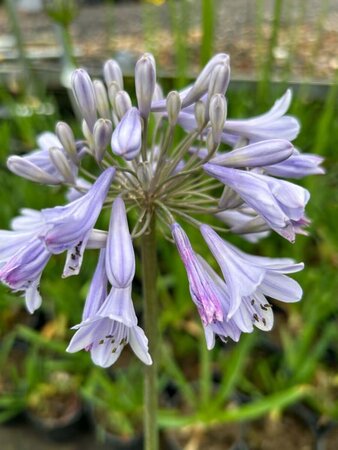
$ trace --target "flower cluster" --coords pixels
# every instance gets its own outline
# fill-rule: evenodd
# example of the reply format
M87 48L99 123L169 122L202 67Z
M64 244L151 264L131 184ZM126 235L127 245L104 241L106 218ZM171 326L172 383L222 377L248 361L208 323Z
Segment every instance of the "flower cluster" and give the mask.
M187 273L192 300L196 304L205 332L208 349L212 348L217 334L224 342L228 337L237 342L242 333L251 333L254 326L269 331L274 323L270 298L286 302L299 301L302 295L300 285L287 275L301 270L304 266L289 259L252 256L242 252L217 233L235 233L254 243L273 230L293 243L297 233L304 233L309 221L303 212L310 196L307 190L281 178L300 178L310 174L322 174L321 157L302 153L290 143L299 133L299 121L286 114L291 101L290 90L265 114L247 120L231 120L227 118L226 93L230 79L229 55L219 54L210 60L192 85L180 92L172 91L164 98L156 79L156 65L152 55L144 54L137 62L135 69L136 107L124 89L121 69L114 59L107 61L103 67L104 81L92 79L84 69L75 70L72 77L72 91L82 122L83 137L76 138L67 122L57 122L55 133L47 132L38 137L38 149L23 156L10 156L7 165L12 172L31 181L48 185L65 185L68 204L38 211L23 208L20 216L13 219L10 231L0 230L0 280L12 289L24 293L27 309L32 313L42 304L39 289L41 274L52 255L66 252L63 278L80 272L85 249L99 250L98 263L87 295L81 323L74 327L76 331L68 347L69 353L84 349L90 352L93 362L106 368L115 362L128 342L135 354L146 364L153 363L148 351L148 340L139 326L132 299L132 283L135 273L135 258L133 242L149 231L150 223L156 223L159 231L175 243ZM198 228L219 267L218 272L194 251L186 234L178 221L184 221ZM111 209L109 230L102 230L94 228L103 208ZM186 131L185 137L177 143L175 131L178 126ZM197 216L208 214L213 218L210 225L201 222ZM213 225L217 218L220 226Z

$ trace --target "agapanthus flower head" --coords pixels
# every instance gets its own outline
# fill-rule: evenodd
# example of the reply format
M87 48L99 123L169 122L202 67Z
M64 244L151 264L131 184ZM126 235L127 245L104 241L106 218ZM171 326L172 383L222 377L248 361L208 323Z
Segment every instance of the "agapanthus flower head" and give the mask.
M48 185L63 185L67 187L67 204L37 211L23 209L21 216L13 220L11 231L0 230L0 280L15 290L24 291L28 310L32 312L42 303L38 287L43 269L52 255L67 252L63 277L80 273L85 250L100 251L98 262L86 299L83 315L67 351L87 350L96 364L106 367L114 363L127 343L145 364L151 364L147 338L139 325L132 297L132 283L135 276L137 260L134 246L147 237L156 225L163 236L174 241L186 270L192 299L198 310L205 332L208 348L212 348L218 335L224 342L229 338L238 341L242 333L251 333L255 327L268 331L273 326L273 316L269 298L285 302L299 301L302 295L301 287L288 274L301 270L303 265L288 259L258 257L245 254L231 244L226 236L232 233L239 234L251 242L264 238L273 230L294 243L297 233L304 233L309 221L305 214L305 208L310 196L306 189L282 178L298 179L306 175L323 173L321 156L301 153L291 142L298 134L300 127L298 120L286 114L291 101L291 90L278 100L268 112L250 119L232 119L228 114L227 92L230 80L230 57L222 53L214 56L202 70L193 84L180 91L171 91L166 97L156 79L156 64L153 56L147 53L138 60L135 70L136 105L124 88L122 70L114 59L107 61L103 69L104 81L93 80L84 69L77 69L72 75L72 90L81 120L82 137L75 134L66 122L57 122L55 133L45 132L38 139L39 149L26 155L9 157L7 164L12 172L29 180ZM199 229L218 266L216 270L194 249L180 222ZM186 134L178 144L174 138L176 126L183 128ZM102 228L94 228L100 216ZM111 214L109 222L106 214L100 214L103 209Z

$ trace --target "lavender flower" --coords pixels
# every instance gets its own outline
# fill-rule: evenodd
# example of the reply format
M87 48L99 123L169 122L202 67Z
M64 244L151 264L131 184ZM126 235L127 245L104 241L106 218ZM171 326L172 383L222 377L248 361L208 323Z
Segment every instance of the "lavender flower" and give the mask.
M300 127L298 120L291 116L284 115L289 108L292 98L292 94L289 88L284 95L280 99L276 101L272 108L266 113L250 119L242 120L227 120L224 127L223 141L229 142L228 135L240 137L244 137L251 141L259 141L269 139L273 139L277 137L291 141L297 137ZM232 141L231 136L229 141Z
M324 174L325 170L320 166L324 159L318 155L301 153L295 149L293 154L287 159L276 164L272 165L268 165L264 167L264 172L270 175L285 178L290 178L299 179L309 175L318 174Z
M89 238L89 233L93 227L101 211L105 199L115 174L115 168L107 168L101 175L86 194L65 206L56 207L42 210L42 215L48 228L45 238L46 245L52 253L60 253L64 251L77 246L81 247L84 241Z
M240 306L243 298L256 299L256 295L265 295L286 302L292 302L299 301L302 295L302 291L298 283L283 274L296 272L303 269L303 264L294 264L292 260L274 259L248 255L240 251L219 237L215 231L208 225L201 225L201 232L208 246L219 264L227 285L229 293L230 306L228 314L228 319L230 319Z
M305 219L304 212L304 208L310 197L309 192L304 188L282 180L278 180L258 173L217 166L211 163L204 165L204 170L210 175L221 181L238 193L241 198L265 220L270 227L293 243L297 231L299 223Z
M199 260L193 250L187 236L179 224L175 223L172 226L172 233L176 245L186 269L188 277L191 296L199 311L202 320L204 324L208 324L214 321L221 321L223 317L219 299L214 284L208 275L204 270Z
M28 310L32 312L42 303L38 288L43 269L54 254L67 252L63 277L79 274L85 249L101 252L87 296L82 317L68 348L69 353L84 349L89 351L95 364L107 367L116 361L125 345L129 343L135 354L146 364L151 364L147 338L139 325L132 298L132 284L135 274L136 261L134 245L154 242L154 223L166 238L173 238L186 270L192 299L200 315L209 349L213 347L216 335L225 342L228 338L238 342L242 333L251 333L255 327L268 331L273 326L273 315L268 298L289 302L301 300L302 291L298 283L286 275L303 269L303 265L290 260L251 256L242 252L218 235L212 227L201 222L199 217L220 219L218 230L240 234L252 243L274 231L293 242L297 233L303 233L310 220L305 216L305 207L309 199L309 191L280 178L301 178L306 175L323 173L321 156L300 153L290 142L299 134L298 120L286 114L291 102L290 90L266 113L251 119L232 119L227 117L227 101L225 96L230 80L230 57L225 54L215 55L197 77L195 82L180 92L172 91L166 98L156 80L156 64L152 55L146 53L138 60L135 71L137 106L133 106L131 97L123 88L123 74L115 60L107 61L103 68L105 84L99 80L92 81L88 73L82 69L75 70L72 77L72 89L81 117L82 138L77 139L68 124L59 121L55 134L47 132L38 138L39 149L24 156L11 156L6 163L11 171L30 180L45 184L66 186L68 204L36 211L25 209L12 221L12 231L0 230L0 280L13 289L24 293ZM202 257L195 252L179 221L184 221L200 230L223 275L223 280ZM100 218L101 228L93 229L104 207L111 211L109 226L103 213ZM174 138L176 124L188 133L179 143ZM147 123L154 114L154 134L149 136L152 129ZM90 158L96 167L92 172L88 172Z
M102 367L108 367L115 363L119 357L125 345L129 344L134 352L144 364L149 365L153 363L148 352L148 341L142 329L137 326L129 327L124 325L121 321L104 317L87 324L80 324L78 330L66 350L71 353L84 349L90 350L91 356L94 363Z
M237 145L243 138L250 142L257 142L277 138L291 141L296 138L299 132L300 128L299 122L292 116L285 115L290 105L292 97L291 91L287 90L283 97L278 100L268 112L259 116L249 119L240 119L232 120L227 118L223 127L223 132L221 136L222 142L226 143L232 146ZM187 108L183 109L177 121L185 130L190 131L196 128L196 121L191 109Z
M210 163L222 166L236 168L253 168L271 165L275 165L289 159L294 152L294 148L289 141L280 139L271 139L238 148L226 153L220 154L211 159Z
M203 265L205 270L213 280L217 288L221 302L222 307L224 311L224 319L220 322L215 322L205 326L204 328L207 346L209 350L213 348L215 344L215 336L218 335L223 342L227 342L229 337L236 342L238 341L242 332L249 333L253 332L254 326L264 331L269 331L273 325L273 317L272 306L263 295L259 295L256 291L255 298L243 297L240 305L238 309L231 318L228 318L231 302L228 286L202 257L198 257Z
M123 200L119 196L113 204L107 243L107 251L106 264L109 281L114 286L118 288L124 288L130 285L135 275L135 257L131 237L129 232L125 207Z
M82 349L89 350L94 363L103 367L107 367L113 364L119 357L125 345L129 344L137 356L146 364L152 364L151 358L148 352L148 341L142 329L137 326L137 321L130 294L131 290L131 286L124 288L112 288L110 293L107 297L107 292L108 278L105 269L105 261L107 260L106 249L100 251L99 261L88 293L81 323L73 328L77 329L66 351L73 353Z
M19 249L12 255L0 269L0 280L5 284L15 291L24 291L25 295L26 305L29 312L33 313L41 304L41 297L39 291L39 284L42 272L46 265L51 255L40 240L33 238L29 240Z
M127 161L134 159L139 153L141 149L142 138L141 134L142 130L141 120L139 111L135 108L132 108L127 111L114 131L112 137L111 145L114 154L124 157Z
M80 113L86 122L88 126L90 131L92 131L97 118L95 92L93 84L87 72L83 69L78 69L73 72L71 80L72 90L74 96L76 100Z

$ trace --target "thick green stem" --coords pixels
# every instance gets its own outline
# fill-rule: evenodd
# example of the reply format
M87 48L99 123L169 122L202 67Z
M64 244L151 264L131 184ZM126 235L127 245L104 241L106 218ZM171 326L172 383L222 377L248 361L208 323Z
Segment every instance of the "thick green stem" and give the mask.
M144 402L144 420L145 450L158 450L158 431L157 414L158 406L157 381L159 342L158 317L158 310L156 286L157 272L157 263L155 229L155 216L153 216L149 226L149 232L143 235L141 244L144 308L144 318L145 331L149 341L149 350L154 364L145 367Z

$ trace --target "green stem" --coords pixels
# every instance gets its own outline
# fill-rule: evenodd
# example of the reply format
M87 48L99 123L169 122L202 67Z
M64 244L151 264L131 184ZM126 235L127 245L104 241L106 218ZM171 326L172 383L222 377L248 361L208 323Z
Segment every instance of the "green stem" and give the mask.
M143 292L144 302L144 318L145 331L149 341L149 350L154 364L145 367L144 402L144 420L145 450L158 450L158 424L157 415L158 405L157 388L158 382L157 378L159 346L158 313L158 308L156 288L157 268L155 217L154 214L149 225L149 232L143 235L141 243Z
M211 57L213 52L214 38L215 21L214 0L202 0L202 31L201 56L201 66L203 67L208 61Z
M274 50L277 45L278 41L282 14L283 0L274 0L273 20L271 33L268 47L268 51L265 63L264 62L263 69L262 78L260 83L258 87L258 98L263 102L268 96L269 81L270 81L273 69L274 61L275 61L274 54Z

